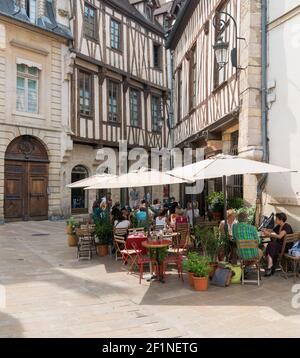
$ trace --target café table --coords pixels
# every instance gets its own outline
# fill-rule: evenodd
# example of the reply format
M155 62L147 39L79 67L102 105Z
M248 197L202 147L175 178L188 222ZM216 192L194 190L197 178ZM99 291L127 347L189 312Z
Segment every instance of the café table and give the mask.
M140 250L141 250L142 255L146 255L147 254L147 250L142 244L146 239L147 241L147 236L145 233L141 232L139 233L133 233L128 235L126 242L126 248L129 249L133 249L132 244L134 242L138 248Z
M142 242L142 246L147 249L150 250L152 250L151 249L156 251L156 260L158 264L158 275L157 280L163 283L164 283L164 279L163 266L162 268L163 262L160 262L160 250L169 247L172 243L172 241L167 239L161 239L163 240L158 240L146 241Z

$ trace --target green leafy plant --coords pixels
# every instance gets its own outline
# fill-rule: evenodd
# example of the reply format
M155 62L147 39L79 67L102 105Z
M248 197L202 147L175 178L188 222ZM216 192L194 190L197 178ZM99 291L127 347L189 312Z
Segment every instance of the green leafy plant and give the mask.
M67 220L66 224L67 222L67 226L72 226L70 227L74 228L79 225L78 221L73 217L71 217Z
M212 262L216 262L218 254L224 243L221 236L217 233L216 233L214 228L212 228L206 227L202 228L199 226L195 226L195 234L196 246L202 251L203 255L209 258L211 263Z
M224 193L222 192L214 192L210 194L207 199L208 204L212 212L216 212L220 213L223 212L224 208Z
M112 225L109 221L108 219L99 219L95 224L95 228L96 244L101 245L107 245L111 243L112 241L113 226Z
M209 258L204 256L199 256L197 260L193 263L193 272L195 277L205 278L208 277L210 272L211 272L211 268L209 264Z
M184 271L192 273L194 273L194 264L198 259L199 258L199 254L196 252L189 252L186 259L183 262L183 267Z
M228 200L228 208L231 209L238 210L242 208L244 208L244 202L243 198L237 197L235 197Z

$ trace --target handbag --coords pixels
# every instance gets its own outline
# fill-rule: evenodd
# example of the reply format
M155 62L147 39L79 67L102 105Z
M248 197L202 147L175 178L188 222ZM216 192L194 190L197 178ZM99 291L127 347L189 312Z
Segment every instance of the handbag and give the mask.
M211 283L216 286L222 287L226 287L230 286L233 274L231 269L228 268L218 267L217 270L216 270Z

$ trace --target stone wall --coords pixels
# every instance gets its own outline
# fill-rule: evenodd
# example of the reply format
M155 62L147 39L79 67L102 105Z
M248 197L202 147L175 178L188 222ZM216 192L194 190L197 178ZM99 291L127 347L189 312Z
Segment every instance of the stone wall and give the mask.
M243 69L240 74L240 107L239 130L240 135L239 142L239 155L249 159L257 160L261 160L263 155L262 148L261 117L261 0L240 0L241 12L240 36L247 39L239 41L240 55L240 65ZM245 200L251 204L255 204L257 191L257 180L252 176L245 176L244 183L244 192Z

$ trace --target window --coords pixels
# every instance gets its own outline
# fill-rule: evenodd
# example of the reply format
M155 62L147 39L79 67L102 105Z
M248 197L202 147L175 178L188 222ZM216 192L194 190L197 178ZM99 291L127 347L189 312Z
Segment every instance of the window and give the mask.
M131 126L138 127L139 127L140 122L141 110L141 95L139 90L133 89L131 87L130 92L130 122Z
M153 8L151 6L147 5L145 5L145 12L146 18L150 20L151 21L153 21Z
M88 116L92 116L92 111L93 107L92 102L92 84L93 82L92 78L92 74L83 71L79 71L79 94L80 110L80 114L83 115Z
M155 132L160 132L161 130L161 101L160 97L156 96L152 96L152 103L151 107L152 111L152 131Z
M29 67L24 64L17 64L17 79L16 102L16 107L17 111L33 113L38 113L38 107L39 73L39 69L35 67Z
M84 9L84 32L85 36L90 37L88 38L96 39L96 9L88 4L86 3L85 2Z
M110 32L111 40L111 48L115 49L116 50L121 50L121 23L113 19L111 21L111 28Z
M161 45L157 44L154 44L153 47L153 64L155 68L161 69L162 65L162 50Z
M86 212L88 208L88 196L86 191L82 188L76 188L71 190L71 203L72 213L77 213ZM71 181L72 183L88 178L89 174L87 169L83 166L81 165L77 165L79 166L74 167L71 174Z
M109 81L108 86L108 120L115 123L119 122L120 104L120 84L116 82L112 81Z
M31 22L34 23L36 22L37 14L37 0L26 0L25 4L26 12L27 15Z
M196 103L197 83L197 55L196 46L191 50L190 67L190 110L194 109L196 107Z
M178 107L178 122L180 122L182 118L182 68L181 66L178 70L177 78L178 84L178 91L177 95L178 101L177 99Z

